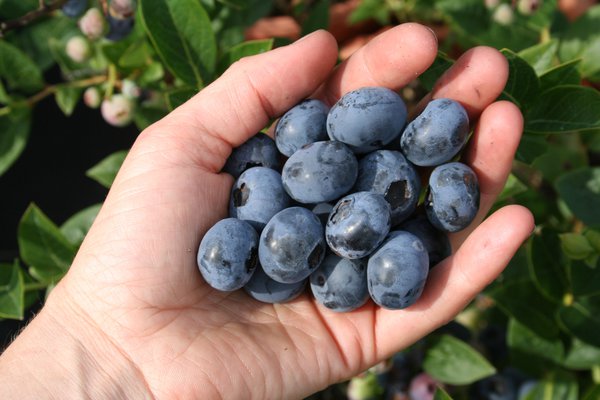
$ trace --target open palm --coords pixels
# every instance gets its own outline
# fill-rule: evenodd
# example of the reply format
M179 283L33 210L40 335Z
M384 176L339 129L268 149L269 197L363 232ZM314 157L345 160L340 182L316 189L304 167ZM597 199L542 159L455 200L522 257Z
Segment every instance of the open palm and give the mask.
M507 66L503 56L491 48L476 48L466 53L440 81L429 98L450 97L463 103L477 127L464 158L480 176L481 212L471 228L452 237L455 253L431 271L422 299L407 310L387 311L370 303L351 313L334 313L322 307L306 294L288 304L272 305L256 302L240 291L228 293L215 292L203 282L196 265L196 249L206 229L225 216L232 177L218 173L232 150L306 96L318 97L331 104L344 93L362 86L385 86L397 90L426 70L436 56L437 40L427 28L416 24L404 24L384 33L334 69L337 53L334 39L325 32L318 32L299 42L234 64L222 77L177 110L142 133L131 150L92 229L85 240L69 273L48 300L68 299L69 310L73 310L129 360L136 373L156 398L298 398L353 375L413 342L455 316L469 301L500 273L524 239L532 232L533 222L529 211L517 206L505 207L480 224L505 182L522 129L522 118L517 108L508 102L493 102L503 88L507 78Z

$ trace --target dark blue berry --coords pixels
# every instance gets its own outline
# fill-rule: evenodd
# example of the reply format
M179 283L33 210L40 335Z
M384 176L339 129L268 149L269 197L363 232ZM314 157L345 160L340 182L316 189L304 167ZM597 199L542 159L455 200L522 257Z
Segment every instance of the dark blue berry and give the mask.
M409 232L420 238L428 253L430 268L436 265L451 254L451 246L447 235L433 226L429 221L425 215L421 214L403 222L397 229Z
M321 101L313 99L303 101L286 112L279 120L275 129L275 142L280 152L288 157L307 144L319 141L326 141L328 138L326 127L326 121L329 108Z
M88 0L67 0L61 9L63 13L67 16L71 18L75 18L81 16L88 7Z
M279 171L280 165L278 152L274 141L267 135L260 132L241 145L233 150L226 163L223 170L236 178L240 176L242 172L250 168L260 166L270 168Z
M292 283L280 283L267 276L261 267L257 269L248 283L244 286L244 290L253 298L264 303L284 303L292 300L297 297L303 292L307 282L307 279Z
M435 166L450 161L462 148L467 140L469 131L469 121L467 113L460 103L450 99L437 99L429 102L423 112L407 126L402 135L400 141L402 151L408 160L419 166Z
M234 218L228 218L218 222L206 232L200 244L197 259L199 269L206 282L213 288L223 291L231 291L241 288L248 282L255 270L258 263L258 234L248 223Z
M400 96L392 90L382 87L365 87L350 92L341 97L337 103L331 108L327 120L327 130L330 138L350 145L355 153L365 153L382 147L399 137L406 122L407 112L406 106Z

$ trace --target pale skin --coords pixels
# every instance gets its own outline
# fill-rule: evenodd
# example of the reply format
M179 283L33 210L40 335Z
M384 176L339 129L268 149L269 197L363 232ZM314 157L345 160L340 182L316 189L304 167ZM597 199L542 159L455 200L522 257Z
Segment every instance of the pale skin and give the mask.
M507 206L484 219L507 178L524 123L518 109L509 102L493 102L504 87L508 72L504 57L494 49L480 47L469 50L439 82L428 98L450 97L464 104L476 128L463 158L480 175L481 209L475 222L465 231L452 236L454 254L431 270L424 294L414 306L402 311L384 310L370 303L351 313L335 313L321 307L307 293L288 304L271 305L258 303L241 291L229 293L215 292L204 283L196 265L196 250L206 229L225 216L232 177L219 172L231 151L303 98L310 96L332 103L343 94L358 87L379 85L398 90L426 69L436 56L437 42L432 32L419 24L404 24L385 32L335 69L337 49L333 36L321 30L294 44L237 62L222 77L172 113L140 134L116 179L102 209L67 274L52 293L43 309L0 358L0 398L139 398L178 399L300 398L350 377L411 344L454 317L499 274L535 226L530 212L521 206Z

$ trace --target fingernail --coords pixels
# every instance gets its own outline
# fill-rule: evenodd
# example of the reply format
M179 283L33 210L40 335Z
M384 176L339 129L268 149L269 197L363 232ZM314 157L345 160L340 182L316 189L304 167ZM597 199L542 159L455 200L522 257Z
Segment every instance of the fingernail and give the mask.
M430 31L436 42L437 44L438 42L438 40L437 35L433 29L431 27L427 26L425 27Z

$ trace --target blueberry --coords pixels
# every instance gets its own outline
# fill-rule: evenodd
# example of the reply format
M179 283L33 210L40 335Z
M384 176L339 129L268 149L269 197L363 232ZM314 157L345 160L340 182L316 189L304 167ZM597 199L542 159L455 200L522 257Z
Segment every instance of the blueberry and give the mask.
M314 142L328 140L326 125L326 121L329 108L321 101L314 99L309 99L303 101L290 109L281 117L277 123L275 130L275 142L280 152L288 157L305 145Z
M232 187L229 208L229 216L247 221L259 232L263 229L267 222L278 212L289 206L290 200L282 185L280 174L276 171L266 167L253 167L243 172Z
M415 211L421 190L421 181L416 169L400 152L387 150L379 150L368 154L361 159L358 166L358 176L353 191L369 191L382 194L391 205L392 226L396 225L405 219Z
M351 311L358 308L364 304L369 297L366 278L367 259L358 259L352 260L343 258L331 253L326 256L321 265L315 272L310 275L310 283L312 292L317 301L332 310L342 312Z
M241 145L233 150L222 170L228 173L235 178L239 177L241 173L250 168L260 166L270 168L279 171L280 165L278 152L274 141L267 134L259 133Z
M326 246L323 234L323 228L317 216L307 209L300 207L290 207L276 214L267 224L261 234L259 244L259 254L260 262L266 274L276 281L284 283L292 283L300 281L309 276L321 263L325 255Z
M327 130L330 138L350 145L356 153L365 153L380 148L389 143L400 135L406 121L407 111L405 104L399 95L390 89L379 87L365 87L350 92L341 97L337 103L332 107L327 118Z
M446 258L451 255L451 246L447 235L443 232L435 228L429 221L425 215L420 214L405 221L399 226L399 230L407 231L420 238L428 253L429 259L429 263L430 269Z
M67 0L61 9L64 14L70 18L74 18L78 17L84 13L88 6L88 0Z
M218 222L206 232L200 244L197 257L198 266L203 277L210 286L221 291L231 291L241 288L248 282L256 268L258 259L257 255L258 235L254 229L246 222L231 217Z
M402 151L408 160L419 166L435 166L450 161L463 147L468 137L469 129L469 122L467 113L460 103L450 99L438 99L430 101L423 112L414 120L410 122L402 134L400 141Z
M319 219L323 225L324 226L325 226L329 217L329 215L333 209L333 204L329 203L316 203L318 204L311 205L309 208Z
M365 257L375 250L385 238L390 229L391 221L390 206L382 195L376 193L363 191L354 193L341 198L334 207L329 216L325 231L326 240L331 250L342 257L353 259Z
M244 286L244 290L253 298L264 303L284 303L292 300L297 297L303 292L307 282L306 279L293 283L280 283L267 276L261 267L257 269L248 283Z
M437 229L449 232L457 232L467 227L473 220L478 212L480 196L478 181L477 177L473 170L464 164L457 162L453 162L438 166L433 171L429 179L429 193L425 202L426 213L429 220Z
M433 400L435 393L437 389L437 384L435 380L428 374L423 372L415 376L411 381L409 387L409 398L412 400Z
M358 166L356 158L350 149L342 143L337 141L323 141L309 144L294 153L285 164L282 171L282 180L286 191L292 198L301 203L316 203L332 201L337 199L347 193L352 187L356 181Z
M517 392L518 389L510 377L506 376L503 374L496 374L474 383L470 390L470 398L477 400L516 400Z
M106 39L113 41L118 41L126 37L130 34L133 29L134 25L134 17L120 18L115 17L108 13L107 17L108 27L109 25L108 32L105 36Z
M425 284L429 269L428 254L419 238L410 233L401 231L396 231L383 243L379 249L369 257L367 272L368 285L369 293L376 304L388 309L403 309L415 303L422 294Z

